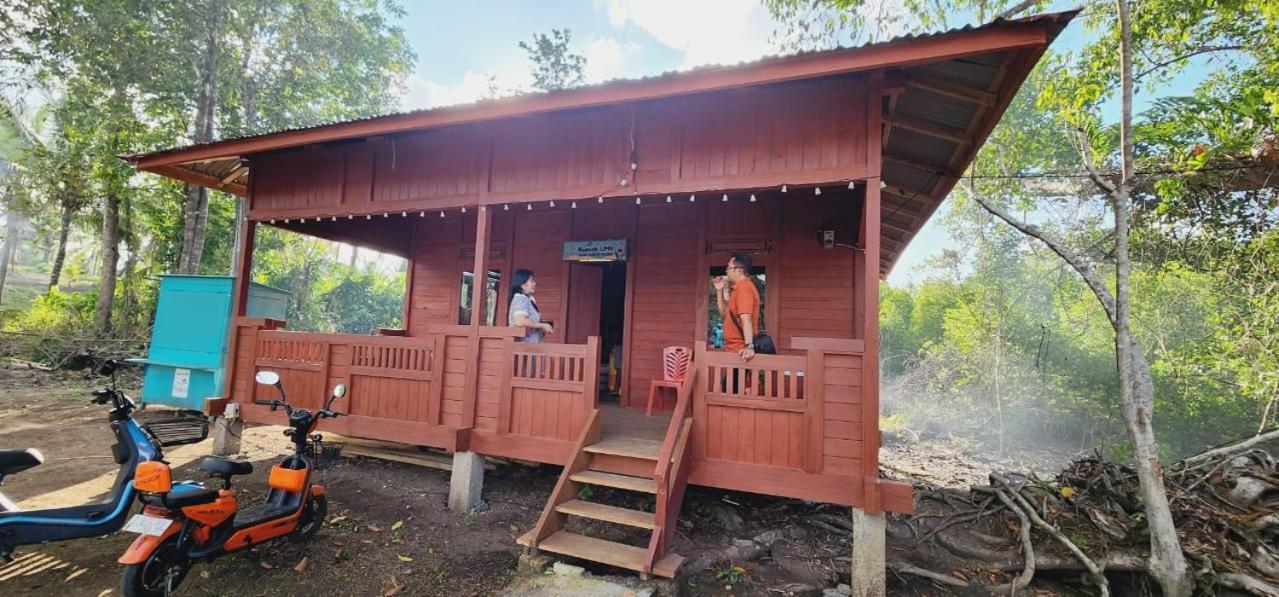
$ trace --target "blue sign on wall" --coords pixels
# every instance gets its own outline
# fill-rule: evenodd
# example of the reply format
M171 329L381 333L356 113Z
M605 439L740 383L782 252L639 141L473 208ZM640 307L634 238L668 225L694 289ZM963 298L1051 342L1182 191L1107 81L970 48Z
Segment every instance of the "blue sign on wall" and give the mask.
M628 245L626 239L610 239L608 240L575 241L565 242L563 246L563 260L581 262L601 262L626 261L628 257Z

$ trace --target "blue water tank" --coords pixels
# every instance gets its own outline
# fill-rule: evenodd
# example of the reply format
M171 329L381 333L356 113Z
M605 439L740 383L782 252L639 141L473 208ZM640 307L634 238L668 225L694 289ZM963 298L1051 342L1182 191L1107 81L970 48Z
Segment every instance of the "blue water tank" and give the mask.
M131 361L146 365L141 401L150 404L158 404L202 411L206 398L220 397L225 369L235 278L224 276L162 275L148 357ZM250 286L246 313L250 317L285 319L290 292L253 282Z

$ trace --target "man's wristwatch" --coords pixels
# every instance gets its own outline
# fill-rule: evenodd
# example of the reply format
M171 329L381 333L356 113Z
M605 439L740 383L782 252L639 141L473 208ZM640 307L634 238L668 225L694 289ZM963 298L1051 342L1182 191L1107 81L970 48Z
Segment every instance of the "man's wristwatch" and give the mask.
M755 346L752 341L752 343L748 343L746 346L747 349L755 350Z

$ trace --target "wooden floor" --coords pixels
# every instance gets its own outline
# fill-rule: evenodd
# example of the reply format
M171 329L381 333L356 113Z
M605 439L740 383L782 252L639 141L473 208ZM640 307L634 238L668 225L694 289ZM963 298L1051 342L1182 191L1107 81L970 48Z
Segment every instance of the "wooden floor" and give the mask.
M651 417L645 416L645 408L632 408L601 404L599 408L602 416L602 428L604 437L630 437L662 442L666 433L670 420L670 411L654 411Z

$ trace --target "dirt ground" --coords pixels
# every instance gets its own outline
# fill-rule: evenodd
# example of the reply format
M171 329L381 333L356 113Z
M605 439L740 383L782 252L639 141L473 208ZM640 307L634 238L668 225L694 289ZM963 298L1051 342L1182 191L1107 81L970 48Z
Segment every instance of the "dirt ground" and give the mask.
M502 465L487 473L484 488L485 511L464 517L447 512L448 472L404 464L345 456L336 466L318 472L319 482L328 487L329 515L326 525L310 543L276 542L197 566L181 587L186 595L495 595L516 584L520 549L514 539L533 526L560 472L553 466ZM588 570L642 591L649 588L661 595L740 595L815 594L849 580L848 534L811 524L814 516L847 517L849 509L788 499L692 487L688 490L674 550L692 561L713 561L705 571L692 570L677 580L640 581L636 576L585 563ZM69 372L42 372L0 364L0 448L36 447L44 452L46 464L9 478L2 490L25 509L72 504L102 498L114 477L115 466L108 455L110 436L105 419L106 407L90 405L87 392L101 381ZM20 548L16 562L0 568L0 595L117 595L121 568L115 561L135 535L121 532L107 537ZM236 478L243 506L263 497L267 469L290 448L278 427L254 427L244 431L243 453L256 466L254 475ZM920 469L935 483L967 484L981 466L971 463L949 470L936 460L937 448L886 451L885 460L903 470ZM770 530L786 533L764 558L736 565L709 557ZM201 478L194 465L211 449L208 442L165 450L175 469L175 478ZM604 524L569 527L594 536L642 544L648 536ZM917 579L889 574L889 594L937 594L936 588ZM901 519L889 518L889 557L910 551L912 538ZM599 489L593 500L633 507L653 507L630 494Z

